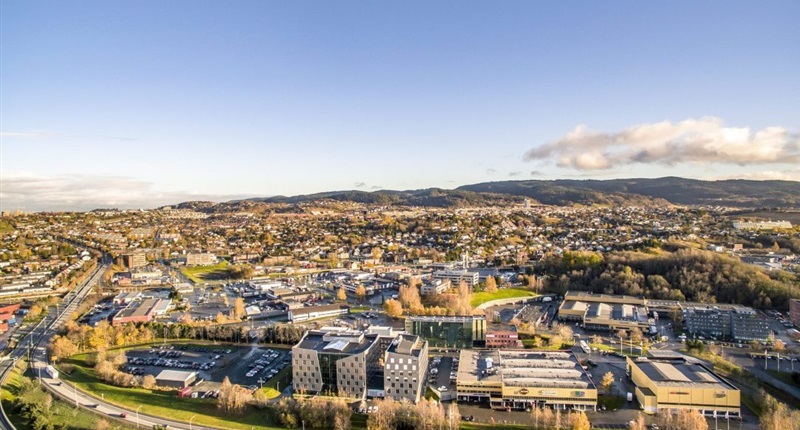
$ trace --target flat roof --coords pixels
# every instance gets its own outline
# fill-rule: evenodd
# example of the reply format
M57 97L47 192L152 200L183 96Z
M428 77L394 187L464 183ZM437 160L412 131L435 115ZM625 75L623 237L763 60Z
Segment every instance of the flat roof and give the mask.
M154 311L154 309L162 299L151 298L132 302L127 306L118 312L113 318L122 318L146 316Z
M375 341L379 336L376 334L365 334L361 332L349 331L308 331L297 345L297 348L309 350L325 353L333 353L356 354L368 349Z
M305 314L309 314L315 312L325 312L337 310L346 310L350 308L345 305L335 304L326 305L305 307L298 308L290 310L294 316Z
M425 343L420 337L415 335L401 334L396 338L388 348L388 352L406 355L412 355L419 358Z
M701 364L688 362L678 363L667 361L648 360L629 360L638 368L652 381L657 385L664 386L689 387L696 388L730 389L739 390L737 388L721 378L712 371Z
M566 351L503 350L493 351L461 350L459 368L457 376L458 384L468 384L472 382L499 382L506 386L586 389L592 389L596 388L573 354Z
M156 377L157 380L174 381L184 382L194 376L196 376L196 372L192 372L175 370L162 370Z

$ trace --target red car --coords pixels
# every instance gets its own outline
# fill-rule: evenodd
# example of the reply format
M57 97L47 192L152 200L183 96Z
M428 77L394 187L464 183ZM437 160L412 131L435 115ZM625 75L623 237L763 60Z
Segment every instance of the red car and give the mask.
M124 418L123 419L127 417L127 414L124 412L119 414L120 418Z

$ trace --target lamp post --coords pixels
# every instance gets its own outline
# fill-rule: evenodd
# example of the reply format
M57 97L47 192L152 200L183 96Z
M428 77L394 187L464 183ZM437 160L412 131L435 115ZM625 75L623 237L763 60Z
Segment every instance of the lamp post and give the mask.
M138 430L140 424L139 415L139 411L143 405L139 405L136 411L136 424Z
M189 430L192 430L192 423L193 419L197 416L195 415L194 415L190 418L189 423Z

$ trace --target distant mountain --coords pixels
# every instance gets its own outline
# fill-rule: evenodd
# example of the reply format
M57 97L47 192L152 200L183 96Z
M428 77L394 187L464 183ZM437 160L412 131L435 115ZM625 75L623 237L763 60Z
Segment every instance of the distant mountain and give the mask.
M287 197L283 196L242 200L237 202L255 202L293 204L309 203L324 200L393 206L449 207L464 207L521 203L526 197L536 203L564 206L573 205L660 206L672 204L689 205L714 205L740 207L800 207L800 182L788 181L763 181L741 180L706 181L673 177L650 179L578 180L533 180L490 182L462 186L452 190L433 188L429 189L400 191L383 190L370 192L356 190L327 192Z
M287 203L292 204L312 202L326 199L338 201L393 206L450 207L464 207L516 203L521 202L523 198L506 194L480 193L464 190L449 190L433 188L429 189L401 191L384 190L369 192L355 190L327 192L289 197L283 196L249 199L247 200L268 203Z
M800 207L800 182L792 181L763 181L741 180L706 181L673 177L650 179L581 180L525 181L515 181L493 182L462 186L457 189L482 193L486 192L529 197L545 204L562 205L572 203L601 203L624 196L639 196L655 199L660 199L674 204L691 205L715 205L741 207Z

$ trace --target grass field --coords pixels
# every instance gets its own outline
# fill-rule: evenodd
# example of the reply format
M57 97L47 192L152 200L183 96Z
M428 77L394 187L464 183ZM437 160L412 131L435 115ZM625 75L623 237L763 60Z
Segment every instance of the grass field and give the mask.
M625 402L625 398L620 395L604 395L600 394L602 395L598 395L598 407L602 405L606 405L606 410L613 411L620 408Z
M148 390L141 388L124 388L107 384L97 378L93 369L86 362L88 354L81 354L64 361L74 366L72 373L68 375L62 372L62 379L75 383L80 389L97 397L103 396L106 402L130 409L135 409L141 405L141 414L168 417L173 420L187 422L195 415L194 424L221 428L240 429L256 429L269 430L281 428L273 424L271 415L266 411L250 407L241 415L224 415L216 408L216 399L184 398L179 398L175 391Z
M82 430L93 430L98 428L98 422L103 420L109 424L108 429L118 429L122 430L134 428L119 421L105 418L81 408L76 408L70 403L62 401L54 397L50 410L53 417L54 426L67 425L69 429ZM5 410L9 418L16 428L20 430L32 430L31 426L15 410L12 406L14 400L19 392L24 380L29 380L28 376L22 374L19 370L15 369L10 373L3 386L0 395ZM42 391L36 394L36 401L44 401L46 393Z
M180 268L180 270L184 275L195 283L201 283L205 281L207 277L224 277L227 275L228 261L222 261L221 263L211 266L197 266Z
M493 300L536 296L536 294L530 291L521 289L507 288L509 289L499 289L496 293L479 292L472 295L471 306L476 307L482 304Z

